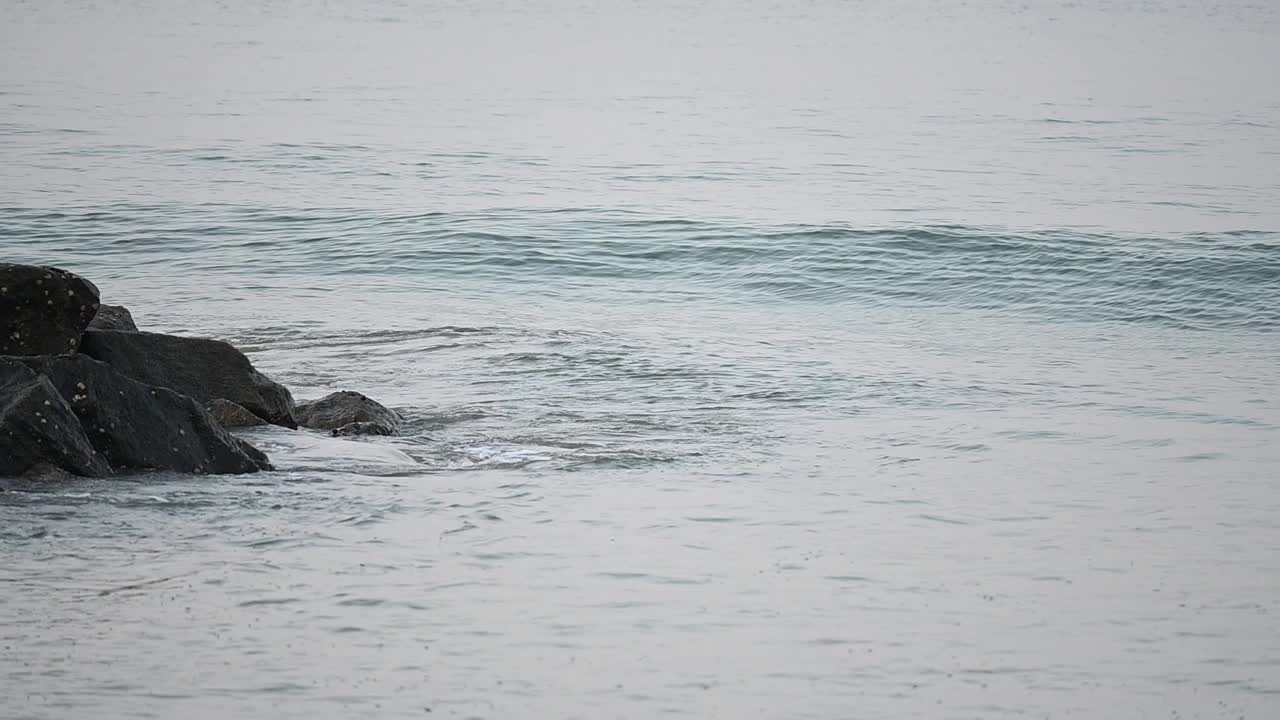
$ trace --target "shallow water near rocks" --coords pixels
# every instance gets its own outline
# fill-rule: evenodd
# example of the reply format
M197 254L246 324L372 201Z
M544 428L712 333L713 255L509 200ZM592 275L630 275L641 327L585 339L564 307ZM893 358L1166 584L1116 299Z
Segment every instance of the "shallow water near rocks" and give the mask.
M829 3L708 5L335 3L98 5L65 1L0 6L0 257L80 271L149 330L227 338L303 400L346 388L366 393L406 415L402 437L354 439L268 428L243 434L273 457L275 473L215 478L153 474L46 486L5 482L0 507L0 716L7 718L224 717L713 718L1273 718L1280 712L1280 185L1280 96L1265 70L1280 61L1280 15L1268 4Z

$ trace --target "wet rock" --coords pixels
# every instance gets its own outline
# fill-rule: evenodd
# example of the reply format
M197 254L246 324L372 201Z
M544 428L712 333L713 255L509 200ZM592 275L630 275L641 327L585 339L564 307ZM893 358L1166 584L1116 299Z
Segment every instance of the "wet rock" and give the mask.
M339 467L345 472L374 476L396 476L422 469L422 464L392 444L381 442L363 442L357 439L334 437L316 432L291 432L280 428L268 427L254 431L255 437L271 445L274 464L283 471L306 473L325 473Z
M212 339L181 337L154 333L99 330L88 330L83 337L80 352L108 364L126 376L147 384L170 389L193 398L203 404L219 399L231 401L270 423L296 429L293 398L287 389L258 372L245 355L228 343Z
M229 434L193 399L169 389L148 385L129 378L108 365L83 355L19 358L27 366L46 377L74 413L94 449L115 468L171 470L188 473L249 473L272 468L265 455L244 441Z
M266 453L261 450L247 441L232 434L227 431L227 435L232 441L234 446L242 453L252 461L257 470L251 470L245 472L255 472L258 470L263 470L270 471L275 469Z
M215 399L205 407L209 412L222 427L229 428L253 427L267 425L266 421L236 403L223 399Z
M129 310L122 306L102 304L87 328L98 330L109 330L137 332L138 329Z
M392 430L385 425L373 422L356 422L347 424L332 430L331 434L335 437L366 435L376 435L385 436L393 434Z
M14 477L27 474L52 475L51 468L83 476L107 476L112 468L95 450L86 435L80 421L49 379L35 372L23 362L9 358L0 358L0 476Z
M75 274L56 268L0 263L0 355L34 355L75 353L80 345L82 334L99 308L99 291L91 282Z
M362 394L350 391L342 391L331 394L320 399L297 406L295 416L302 427L335 431L333 435L355 435L359 434L392 435L398 432L402 420L399 414Z
M75 476L60 467L47 463L39 463L30 467L22 474L22 478L26 480L44 483L64 482L73 480Z

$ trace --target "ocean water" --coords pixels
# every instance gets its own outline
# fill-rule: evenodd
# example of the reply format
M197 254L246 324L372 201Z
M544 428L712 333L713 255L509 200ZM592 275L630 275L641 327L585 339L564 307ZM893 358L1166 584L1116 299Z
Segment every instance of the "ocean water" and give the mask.
M350 441L275 429L246 433L280 468L258 476L196 478L157 473L44 487L5 481L0 498L0 718L132 718L1251 718L1280 718L1280 65L1280 6L1269 2L943 2L424 2L420 1L0 2L0 260L54 264L86 275L149 330L228 338L301 399L354 388L403 411L404 436Z

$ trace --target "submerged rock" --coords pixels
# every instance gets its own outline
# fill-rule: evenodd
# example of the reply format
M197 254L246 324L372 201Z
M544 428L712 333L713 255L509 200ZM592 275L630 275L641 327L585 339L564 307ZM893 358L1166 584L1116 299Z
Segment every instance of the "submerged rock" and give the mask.
M236 403L223 399L216 399L207 404L206 409L223 428L232 428L255 427L269 424L264 420Z
M115 468L174 470L180 472L217 474L255 472L272 468L265 454L225 430L193 399L169 389L148 385L125 376L108 365L83 355L20 358L27 366L46 377L77 417L85 435L101 456Z
M304 403L296 407L295 416L301 426L314 429L332 430L334 435L357 435L361 434L392 435L398 432L402 420L399 414L362 394L351 391L340 391L311 402Z
M258 372L244 354L226 342L211 339L182 337L144 332L89 330L84 335L80 352L108 364L126 376L147 384L170 389L193 398L203 404L219 399L231 401L270 423L291 428L298 427L294 417L294 402L289 390Z
M32 370L23 362L9 358L0 358L0 476L34 475L47 477L55 474L55 469L83 476L107 476L112 468L96 451L86 435L80 421L49 379Z
M80 345L82 334L99 309L99 291L91 282L73 273L55 268L0 263L0 355L34 355L75 353Z
M356 473L372 476L397 476L422 470L422 464L400 449L388 443L376 442L364 442L354 439L333 437L326 434L311 432L292 432L276 427L269 426L251 431L254 442L270 452L275 466L281 471L325 474L330 473Z
M101 304L87 329L104 330L111 330L137 332L138 329L129 310L122 306Z
M369 422L356 422L347 424L332 430L331 434L335 437L366 435L379 435L383 436L392 435L393 431L387 426L381 423Z

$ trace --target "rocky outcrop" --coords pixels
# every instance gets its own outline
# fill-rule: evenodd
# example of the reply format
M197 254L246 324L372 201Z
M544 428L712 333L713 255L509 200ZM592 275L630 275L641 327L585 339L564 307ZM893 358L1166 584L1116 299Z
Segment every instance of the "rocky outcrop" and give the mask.
M148 385L125 376L106 364L83 355L17 358L23 363L47 379L78 419L84 434L103 459L118 469L159 469L190 473L249 473L272 468L265 455L247 443L229 434L193 399L166 388Z
M122 306L101 304L87 329L137 332L138 329L129 310Z
M143 332L91 330L84 333L80 352L105 363L132 379L189 396L202 404L221 399L233 402L272 424L296 429L293 398L287 389L258 372L244 354L226 342L210 339L182 337Z
M100 304L98 288L84 278L57 268L0 263L0 476L54 482L74 476L108 476L119 471L150 469L202 474L247 473L272 468L265 454L231 433L229 429L275 424L296 430L299 424L338 436L398 434L402 421L400 414L361 394L345 390L296 408L290 390L261 374L241 351L224 341L139 332L128 308ZM321 442L315 433L275 433L283 436ZM368 448L378 444L348 442L346 446Z
M82 334L99 309L99 291L91 282L75 274L55 268L0 263L0 355L35 355L75 353L79 347Z
M43 477L56 476L56 469L83 476L104 477L111 472L110 466L97 452L86 435L80 421L48 378L35 372L24 363L14 359L0 358L0 476L33 475Z
M207 410L223 428L233 428L254 427L267 425L267 422L236 403L222 399L215 399L206 406Z
M362 394L350 391L342 391L331 394L320 399L297 406L295 413L299 425L307 428L329 430L335 435L392 435L398 432L402 421L399 414Z

